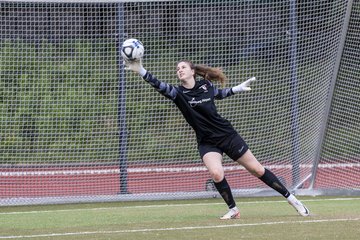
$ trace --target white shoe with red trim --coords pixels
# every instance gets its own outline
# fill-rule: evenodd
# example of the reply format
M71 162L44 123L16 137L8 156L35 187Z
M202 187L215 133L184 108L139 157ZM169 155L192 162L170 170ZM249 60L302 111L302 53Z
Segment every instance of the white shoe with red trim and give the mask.
M236 207L230 209L229 210L225 215L220 218L222 220L237 219L241 218L240 217L240 212L238 208Z

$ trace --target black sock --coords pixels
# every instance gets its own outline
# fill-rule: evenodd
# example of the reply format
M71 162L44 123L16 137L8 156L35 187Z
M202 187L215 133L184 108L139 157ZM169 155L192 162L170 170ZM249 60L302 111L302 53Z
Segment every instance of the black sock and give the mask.
M236 205L235 201L234 201L232 193L229 185L227 181L224 176L224 179L218 183L214 182L214 184L216 188L226 203L228 205L229 209L235 207Z
M266 169L264 175L259 178L261 180L267 185L272 188L278 192L286 198L290 195L290 193L287 189L279 180L270 170Z

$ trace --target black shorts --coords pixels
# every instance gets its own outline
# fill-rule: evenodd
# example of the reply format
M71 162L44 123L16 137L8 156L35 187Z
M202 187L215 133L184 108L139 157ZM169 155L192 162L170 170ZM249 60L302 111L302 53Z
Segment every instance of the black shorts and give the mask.
M249 149L248 146L239 134L234 134L229 136L219 143L215 145L214 144L202 143L199 144L198 149L202 160L205 154L209 152L217 152L221 154L221 155L224 153L229 156L232 160L236 161L237 160Z

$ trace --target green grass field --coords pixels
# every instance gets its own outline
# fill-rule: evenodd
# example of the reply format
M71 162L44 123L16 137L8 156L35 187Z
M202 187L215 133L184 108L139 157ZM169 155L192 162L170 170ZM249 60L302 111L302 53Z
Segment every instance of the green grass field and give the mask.
M327 240L334 239L359 239L360 233L360 197L303 197L299 198L311 209L312 216L304 218L298 215L295 211L283 198L277 197L269 198L240 198L236 200L241 210L241 219L236 220L222 221L217 218L228 210L221 199L213 199L170 201L128 202L34 206L4 207L0 208L0 239L127 239L135 240L140 239L150 240L155 239L214 239L218 240L227 239L265 239L269 240L282 239L302 240L307 239Z

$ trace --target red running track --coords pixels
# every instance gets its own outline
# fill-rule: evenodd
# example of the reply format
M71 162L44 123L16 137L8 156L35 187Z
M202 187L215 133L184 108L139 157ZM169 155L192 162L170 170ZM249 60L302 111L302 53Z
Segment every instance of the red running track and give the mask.
M117 195L120 191L120 172L118 166L100 167L46 167L0 168L0 198L39 197L105 195ZM128 192L136 194L141 193L176 192L189 192L204 191L206 181L210 178L206 169L201 165L177 165L172 167L166 166L129 166L128 171L127 186ZM360 171L360 164L327 164L319 166L315 188L342 188L347 189L360 188L360 180L357 175ZM247 171L240 167L233 164L225 166L226 176L233 189L264 188L265 186L260 180L250 175ZM278 176L289 185L291 185L291 166L287 165L269 165L268 167ZM306 179L311 173L311 166L304 165L300 167L300 179ZM305 182L304 184L305 188L309 182Z

